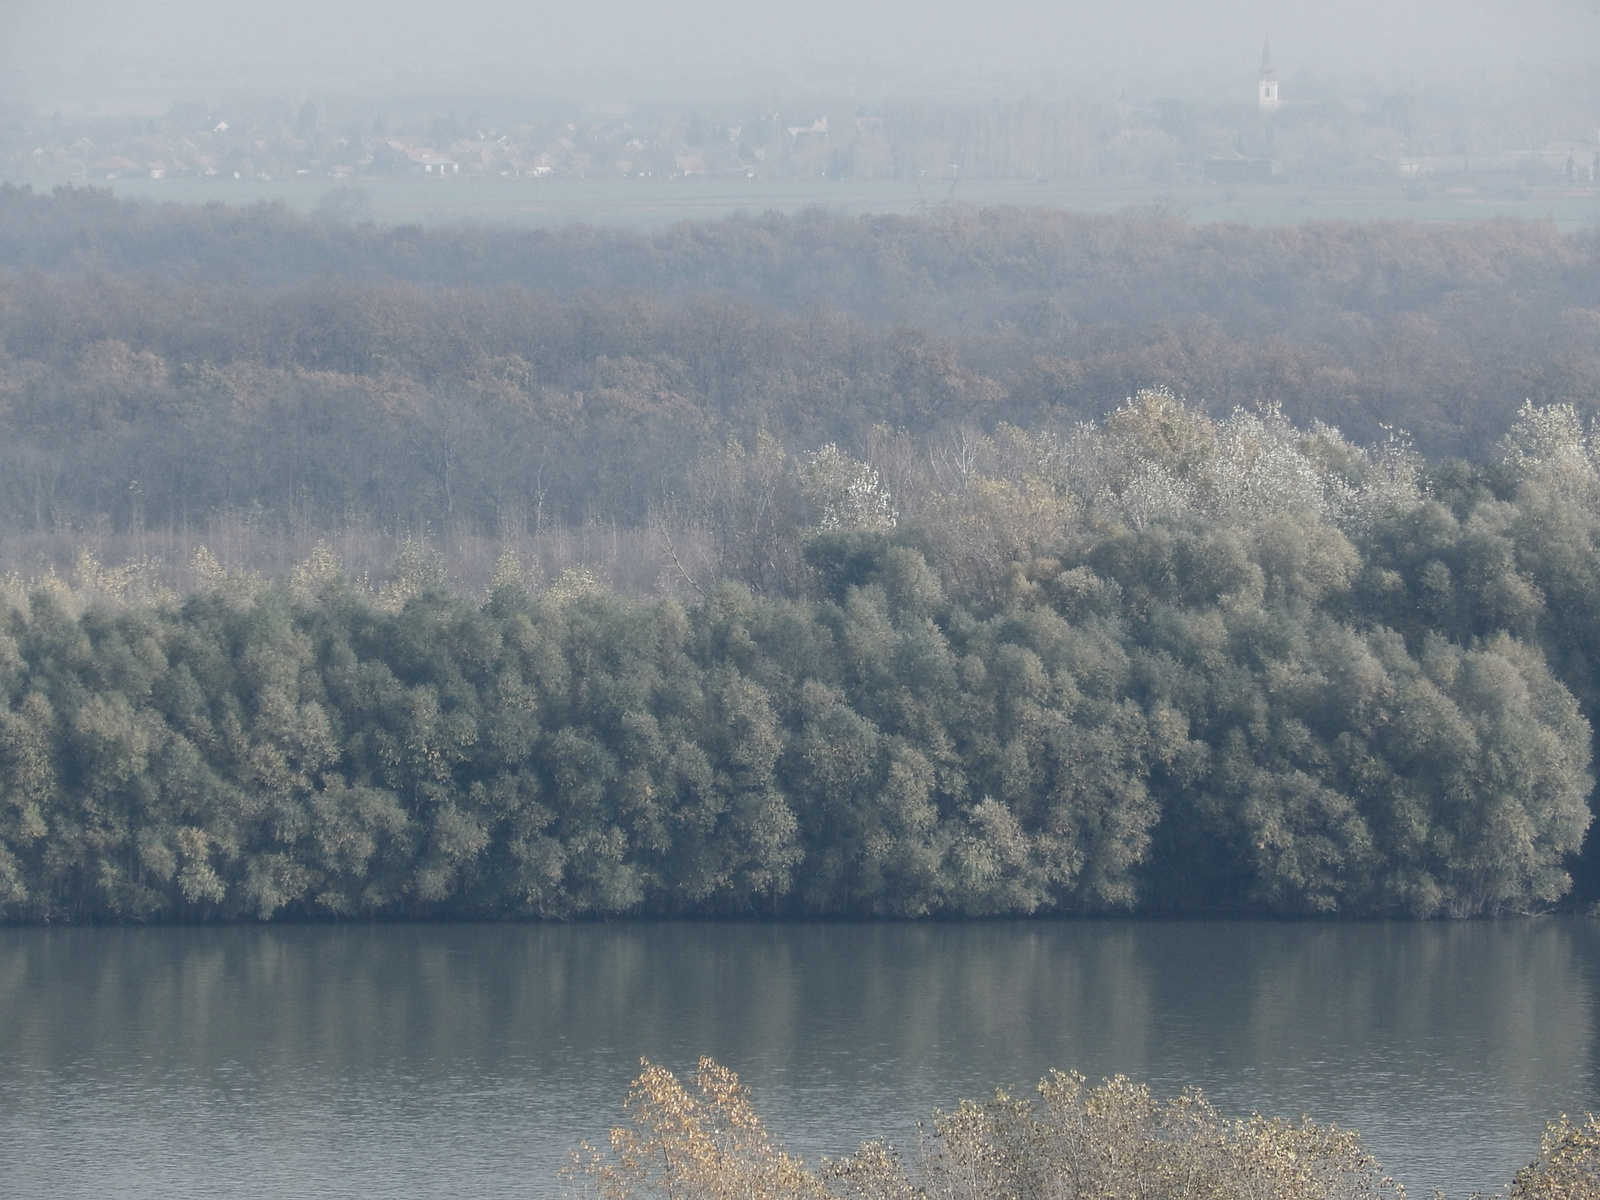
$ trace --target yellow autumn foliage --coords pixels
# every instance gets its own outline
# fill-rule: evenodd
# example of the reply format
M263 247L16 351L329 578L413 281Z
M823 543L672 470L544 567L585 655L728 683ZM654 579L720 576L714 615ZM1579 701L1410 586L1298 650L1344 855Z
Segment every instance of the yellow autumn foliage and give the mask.
M1516 1175L1511 1192L1513 1200L1600 1200L1600 1123L1593 1114L1587 1114L1581 1126L1574 1124L1563 1114L1548 1126L1542 1139L1538 1157Z
M688 1088L668 1070L648 1063L627 1096L631 1126L611 1130L609 1154L585 1146L569 1176L596 1200L1158 1200L1404 1200L1404 1189L1384 1174L1355 1132L1327 1125L1252 1115L1247 1121L1225 1118L1195 1089L1164 1102L1122 1075L1092 1086L1076 1072L1051 1072L1028 1098L1000 1092L986 1102L963 1101L953 1110L936 1113L909 1162L886 1141L867 1142L852 1156L811 1167L775 1146L734 1072L703 1057ZM1579 1126L1562 1117L1547 1129L1538 1158L1515 1177L1510 1200L1595 1200L1600 1197L1600 1123L1592 1116Z
M818 1176L806 1169L800 1160L774 1147L750 1101L749 1092L732 1071L702 1057L689 1090L667 1069L648 1063L629 1091L627 1106L634 1126L611 1130L609 1158L585 1146L580 1171L600 1200L756 1200L767 1197L820 1198L828 1195Z

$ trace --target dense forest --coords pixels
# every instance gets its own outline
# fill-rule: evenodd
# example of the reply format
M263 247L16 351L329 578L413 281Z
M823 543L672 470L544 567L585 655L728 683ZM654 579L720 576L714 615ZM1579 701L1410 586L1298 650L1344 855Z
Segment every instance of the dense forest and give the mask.
M1217 413L1275 403L1296 421L1326 420L1365 445L1403 428L1424 454L1488 458L1524 399L1594 409L1600 398L1600 241L1537 223L1319 223L1270 229L1022 210L955 211L931 218L754 217L680 226L653 236L579 227L561 232L369 227L297 218L282 208L158 207L118 202L101 192L0 189L0 426L4 439L0 524L38 529L93 524L195 527L223 512L252 512L279 528L332 528L358 522L446 534L468 529L503 538L541 521L640 524L669 497L683 497L695 462L731 436L750 446L763 431L794 453L833 441L860 452L877 425L932 439L1008 424L1061 431L1147 386L1166 386Z
M964 478L887 474L831 445L787 465L730 448L723 472L739 513L759 514L758 486L793 480L812 517L797 534L789 588L758 595L732 571L693 602L618 598L575 570L534 594L508 553L485 602L449 593L438 560L413 543L391 584L375 596L322 553L277 583L202 562L206 586L180 603L96 603L51 578L12 595L0 654L6 705L0 716L0 901L11 918L137 919L329 914L578 916L588 914L949 915L1112 910L1437 915L1531 911L1562 899L1586 829L1595 669L1600 463L1571 408L1526 408L1495 471L1455 467L1430 482L1402 445L1363 452L1325 425L1302 432L1274 413L1213 421L1164 392L1145 392L1069 442L1009 429L979 447ZM770 564L756 523L740 552Z
M638 235L397 230L298 220L280 209L153 209L83 192L0 192L0 529L78 545L76 565L13 562L0 621L0 918L134 920L333 915L950 915L1121 911L1436 916L1523 912L1600 895L1600 851L1589 847L1591 726L1600 708L1600 452L1586 423L1595 401L1596 241L1537 226L1316 225L1267 231L1003 210L918 220L759 217ZM632 575L541 559L540 530L600 520L635 537ZM202 544L225 516L243 512L261 541L328 539L285 573ZM385 530L401 551L381 576L351 569L330 547L351 526ZM501 547L481 588L454 574L450 548L470 536ZM189 537L184 564L110 560L160 530Z

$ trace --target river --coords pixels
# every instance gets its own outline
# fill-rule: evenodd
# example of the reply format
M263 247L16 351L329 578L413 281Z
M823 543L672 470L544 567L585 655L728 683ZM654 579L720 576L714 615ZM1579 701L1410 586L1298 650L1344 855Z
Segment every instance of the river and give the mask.
M1495 1190L1533 1153L1548 1118L1598 1107L1596 1018L1600 995L1600 922L1575 917L1433 924L1095 920L932 924L472 924L0 929L0 1195L52 1198L532 1198L562 1195L561 1167L580 1140L602 1141L642 1057L685 1072L705 1053L740 1072L779 1143L808 1157L845 1153L871 1135L907 1141L932 1109L1034 1081L1052 1067L1135 1077L1165 1096L1196 1084L1227 1114L1300 1115L1355 1128L1412 1195Z

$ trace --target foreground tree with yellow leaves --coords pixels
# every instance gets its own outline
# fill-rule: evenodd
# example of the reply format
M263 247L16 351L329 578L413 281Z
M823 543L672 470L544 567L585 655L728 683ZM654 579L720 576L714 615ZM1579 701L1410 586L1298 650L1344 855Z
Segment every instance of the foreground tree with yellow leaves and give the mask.
M840 1200L982 1200L1035 1197L1081 1200L1159 1196L1187 1200L1362 1200L1404 1196L1401 1188L1383 1175L1355 1133L1302 1121L1225 1119L1195 1090L1164 1102L1120 1075L1091 1088L1080 1074L1055 1072L1040 1082L1033 1099L1000 1094L983 1103L964 1101L953 1111L936 1113L917 1153L907 1161L885 1141L868 1142L853 1156L810 1168L775 1146L733 1071L703 1058L689 1088L664 1068L648 1064L628 1095L631 1126L612 1130L609 1155L585 1147L573 1174L600 1200L764 1200L836 1197Z
M749 1089L740 1083L734 1072L703 1057L693 1078L693 1093L667 1069L648 1063L629 1091L627 1106L633 1125L611 1130L609 1157L586 1145L579 1159L579 1177L586 1180L600 1200L630 1200L647 1197L663 1200L755 1200L766 1197L823 1197L828 1194L821 1178L805 1168L802 1162L775 1147L751 1104Z
M774 1145L736 1073L703 1057L688 1087L667 1069L646 1062L626 1101L632 1125L611 1130L609 1154L585 1145L567 1175L593 1200L1150 1200L1404 1200L1404 1189L1384 1174L1355 1131L1254 1115L1247 1120L1226 1119L1195 1089L1161 1102L1147 1088L1119 1075L1092 1087L1078 1073L1054 1071L1038 1084L1035 1097L1013 1097L1002 1090L986 1102L962 1101L953 1111L935 1112L915 1154L905 1158L884 1140L865 1143L854 1155L811 1168ZM1511 1200L1593 1200L1600 1195L1600 1120L1574 1125L1564 1115L1548 1127L1537 1158L1518 1173L1509 1190Z
M1563 1114L1546 1128L1537 1158L1518 1173L1512 1188L1512 1200L1593 1200L1600 1195L1600 1122L1590 1113L1581 1125L1575 1125Z

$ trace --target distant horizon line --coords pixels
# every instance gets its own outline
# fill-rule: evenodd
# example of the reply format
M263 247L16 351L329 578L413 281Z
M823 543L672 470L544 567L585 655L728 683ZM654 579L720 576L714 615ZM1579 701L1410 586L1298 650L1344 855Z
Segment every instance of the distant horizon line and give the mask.
M179 104L208 106L330 102L359 106L413 106L431 103L499 102L557 104L618 111L673 104L725 105L767 101L839 102L1068 101L1098 94L1112 102L1133 90L1142 101L1169 98L1222 103L1235 96L1240 82L1258 79L1261 66L1191 72L1054 73L1029 77L858 81L734 81L689 87L656 82L613 87L489 78L472 83L436 76L428 80L405 79L402 74L311 78L306 72L251 80L233 72L227 84L197 76L181 80L152 78L51 96L13 77L14 94L0 97L0 111L23 109L36 116L59 115L79 119L164 116ZM1600 89L1600 61L1553 60L1495 68L1474 67L1423 73L1271 68L1277 78L1336 92L1408 91L1464 85L1509 87L1529 72L1592 75Z

